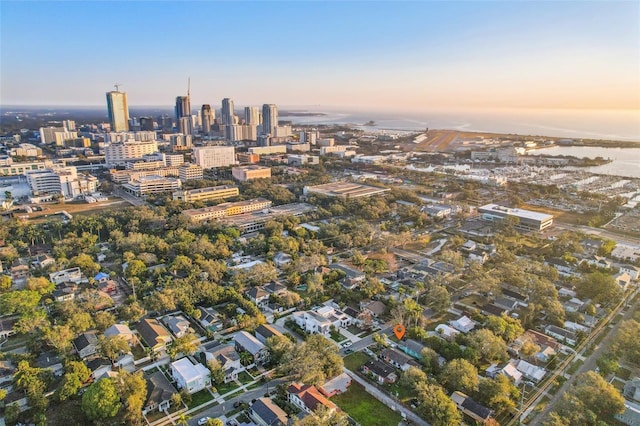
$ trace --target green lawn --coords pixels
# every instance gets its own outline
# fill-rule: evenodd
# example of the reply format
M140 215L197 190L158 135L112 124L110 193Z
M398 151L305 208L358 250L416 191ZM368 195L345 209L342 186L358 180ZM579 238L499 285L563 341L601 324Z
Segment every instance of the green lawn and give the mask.
M339 331L335 330L336 331L330 331L330 335L331 339L338 343L339 343L346 339L346 337L342 335Z
M204 389L200 391L193 394L192 395L192 400L190 405L189 403L189 409L196 407L209 401L213 399L213 397L207 389Z
M363 352L355 352L348 355L344 358L344 364L346 368L352 371L358 371L359 368L371 358Z
M345 393L332 397L331 400L354 419L363 426L388 426L397 425L402 419L400 415L392 410L369 394L365 390L361 385L353 382L349 388Z
M224 395L238 388L240 386L237 384L233 381L232 381L228 383L224 383L218 386L216 386L217 391L220 395Z
M246 371L244 371L239 374L238 375L238 381L240 381L243 385L250 382L254 380Z

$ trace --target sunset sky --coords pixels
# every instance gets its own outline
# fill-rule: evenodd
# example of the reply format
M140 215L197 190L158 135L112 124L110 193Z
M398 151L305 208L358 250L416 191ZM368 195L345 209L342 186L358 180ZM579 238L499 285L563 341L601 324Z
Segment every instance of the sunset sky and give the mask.
M0 12L0 105L105 105L105 92L113 89L114 82L122 83L131 105L173 105L176 96L187 93L187 77L191 77L192 106L207 102L219 108L221 98L232 97L237 105L275 103L279 105L365 107L372 109L409 110L449 107L640 109L640 1L439 2L340 2L212 2L23 2L1 1Z

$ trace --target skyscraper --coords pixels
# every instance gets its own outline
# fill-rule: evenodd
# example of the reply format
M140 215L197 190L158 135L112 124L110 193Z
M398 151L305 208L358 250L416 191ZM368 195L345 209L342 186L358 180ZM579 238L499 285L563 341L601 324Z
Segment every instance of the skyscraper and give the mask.
M277 106L274 104L264 104L262 110L262 134L275 134L275 129L278 125L278 115Z
M212 124L214 123L215 115L209 104L203 104L201 108L202 130L202 132L206 134L210 133Z
M185 126L186 120L180 120L183 118L187 117L191 120L190 95L185 96L180 96L176 97L176 104L175 109L176 117L176 121L178 124L179 132L185 134L190 134L191 126Z
M247 106L249 107L245 107L245 123L249 125L253 125L256 126L260 125L260 114L259 107L251 106Z
M107 104L109 120L111 124L111 131L116 132L125 132L129 130L129 115L126 92L112 91L106 93Z
M234 125L234 103L232 99L228 98L224 98L222 101L221 117L223 125Z

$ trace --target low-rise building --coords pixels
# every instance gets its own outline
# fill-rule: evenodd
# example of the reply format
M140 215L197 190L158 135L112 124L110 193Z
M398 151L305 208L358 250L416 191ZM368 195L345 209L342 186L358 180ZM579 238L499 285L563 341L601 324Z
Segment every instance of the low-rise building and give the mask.
M161 193L169 191L174 191L182 187L182 183L180 179L155 175L150 175L148 176L141 176L136 179L133 179L123 185L123 189L128 192L137 197L145 196L150 194Z
M189 358L183 358L170 364L171 373L179 388L185 390L190 394L194 393L211 386L210 372L208 368L199 363L192 363Z
M227 217L265 209L269 208L272 204L272 202L263 198L258 198L250 200L231 203L227 202L215 206L198 209L189 209L182 212L184 214L191 220L197 222L214 219L219 219Z
M234 197L239 195L239 190L237 186L221 185L219 186L202 188L187 190L179 190L173 193L173 200L185 202L208 201L217 200Z
M174 336L178 338L182 337L192 331L190 322L182 315L168 315L162 319L163 323L167 326Z
M256 399L248 410L249 417L259 426L283 426L288 424L287 414L270 399L265 397Z
M236 349L234 344L221 344L218 342L213 342L204 346L204 352L207 362L215 359L219 362L224 373L224 383L228 383L237 379L239 373L245 370L241 363L241 359Z
M240 331L234 335L234 339L236 350L250 353L255 364L261 364L267 361L269 355L268 350L265 345L256 338L256 337L245 331Z
M178 167L178 172L180 180L184 181L191 180L200 180L204 178L203 172L203 168L198 165L190 163L185 163Z
M478 403L474 400L463 393L456 390L451 396L452 401L455 403L458 410L470 417L477 422L483 424L489 420L493 416L494 411Z
M73 345L76 352L78 353L79 357L83 359L95 354L97 351L97 344L98 340L95 331L90 331L81 334L73 340Z
M301 383L292 383L287 389L288 400L289 402L307 413L315 412L319 407L325 407L329 413L340 409L335 404L330 401L313 385L305 385Z
M246 166L240 166L232 168L232 176L237 180L242 182L255 179L267 178L271 178L271 168L255 165L248 165Z
M146 377L147 387L147 398L145 403L143 406L142 411L145 416L154 411L162 412L168 410L171 404L171 399L173 395L178 393L178 392L165 376L162 371L157 371Z
M157 352L165 348L167 344L173 340L168 330L167 330L155 319L143 319L136 325L136 329L146 345Z
M379 358L383 360L387 363L403 371L407 370L413 365L418 365L411 357L393 348L387 348L380 351Z
M381 384L390 383L394 383L397 379L397 375L394 368L390 365L380 360L375 359L371 359L362 366L363 372L373 377L377 381Z

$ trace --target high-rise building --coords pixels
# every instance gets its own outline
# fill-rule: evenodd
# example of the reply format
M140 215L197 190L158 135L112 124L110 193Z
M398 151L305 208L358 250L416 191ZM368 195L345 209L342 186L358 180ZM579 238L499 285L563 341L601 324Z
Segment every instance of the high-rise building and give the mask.
M245 124L257 126L261 124L261 122L260 117L261 119L259 107L251 106L247 106L249 107L245 107Z
M214 122L215 118L215 112L211 108L211 106L207 104L203 104L201 109L202 129L203 133L207 134L211 132L211 127Z
M126 93L117 91L106 92L108 114L111 125L111 131L120 132L125 132L129 130L129 113Z
M150 117L141 117L140 120L140 129L143 131L153 131L154 129L154 122L152 118Z
M278 115L277 106L274 104L264 104L262 110L262 122L263 134L275 134L275 129L278 125Z
M186 124L188 121L180 119L187 117L191 123L191 115L190 96L188 95L186 96L180 96L176 97L176 105L175 107L176 121L178 124L178 132L185 134L191 134L191 126Z
M223 125L234 125L234 103L232 99L228 98L224 98L222 101L221 117Z

